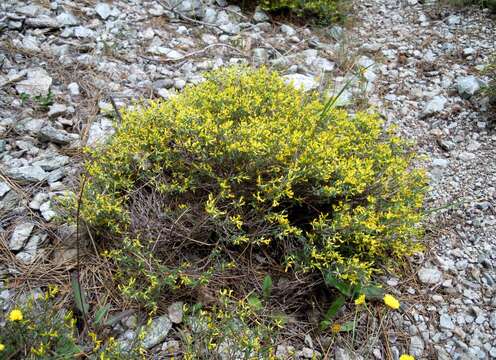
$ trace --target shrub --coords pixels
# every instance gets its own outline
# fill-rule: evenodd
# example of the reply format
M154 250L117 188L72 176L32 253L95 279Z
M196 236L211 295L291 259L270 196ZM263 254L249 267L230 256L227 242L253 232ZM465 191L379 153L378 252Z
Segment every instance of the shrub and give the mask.
M485 87L485 92L489 97L492 108L494 111L496 108L496 54L491 57L491 58L484 72L489 78L489 82L486 88Z
M92 359L111 360L133 360L146 358L146 352L139 341L131 344L131 348L123 350L121 343L103 332L101 339L94 331L84 331L82 337L78 330L77 319L72 312L67 310L57 302L56 296L59 290L56 286L49 286L48 290L43 293L37 292L26 300L18 302L6 315L5 326L0 327L0 359L72 359L84 357Z
M245 0L230 0L231 3L239 4L243 7L253 8L258 5L262 9L273 14L288 14L295 15L299 18L306 20L311 20L322 25L327 25L333 22L341 21L343 18L344 6L342 0L311 0L307 1L301 0Z
M204 287L208 284L219 288L229 281L234 288L248 293L259 281L251 275L255 267L259 274L295 271L318 275L321 271L330 271L340 278L353 283L366 281L384 266L390 266L421 248L417 240L423 233L419 225L425 187L425 177L422 171L411 168L411 162L415 155L408 150L408 145L389 130L384 130L378 115L363 112L352 115L332 107L330 102L314 93L305 93L285 83L277 73L234 66L207 74L205 81L166 101L150 101L145 104L138 104L122 113L122 124L106 147L88 151L90 157L85 166L89 177L83 192L82 218L98 232L102 245L111 248L106 254L118 264L121 287L140 301L156 299L164 288ZM238 275L223 277L228 271Z
M288 10L299 16L314 16L321 22L325 24L337 21L341 19L341 14L339 10L339 1L335 0L312 0L308 1L302 0L263 0L260 2L262 9L272 12L275 12L283 10Z
M53 297L57 291L52 287L46 294L37 299L32 297L25 303L14 308L8 313L5 326L0 329L0 343L4 348L0 353L0 358L5 359L66 359L73 358L82 351L76 341L76 321L71 312L65 312L54 306Z
M456 6L477 5L481 7L487 8L491 10L492 12L496 12L496 0L449 0L449 3Z

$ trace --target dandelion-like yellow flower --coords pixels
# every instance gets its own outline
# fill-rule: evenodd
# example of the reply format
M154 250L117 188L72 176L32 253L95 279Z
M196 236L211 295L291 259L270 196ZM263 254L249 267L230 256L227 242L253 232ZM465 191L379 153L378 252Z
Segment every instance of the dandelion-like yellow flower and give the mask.
M336 323L337 324L333 324L331 328L331 331L336 334L339 333L340 329L341 331L341 325Z
M5 345L1 343L0 344L0 352L4 350L5 350Z
M399 308L400 306L400 302L393 296L389 294L385 294L383 299L385 304L389 307L395 310Z
M414 356L408 354L404 354L400 356L399 360L415 360Z
M15 321L19 321L23 320L23 316L22 312L18 309L15 309L11 311L8 318L10 322L11 321L13 322Z
M365 303L365 294L362 294L358 296L359 297L355 299L355 305L361 305Z

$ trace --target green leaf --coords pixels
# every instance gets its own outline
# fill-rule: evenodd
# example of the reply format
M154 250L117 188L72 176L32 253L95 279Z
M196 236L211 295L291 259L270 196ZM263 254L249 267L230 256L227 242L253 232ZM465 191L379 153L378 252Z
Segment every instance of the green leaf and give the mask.
M272 290L272 285L273 285L271 277L268 275L266 275L263 282L263 288L262 286L263 294L264 298L267 299L269 298Z
M368 286L364 286L361 290L362 293L365 294L366 298L371 299L382 299L385 293L384 289L378 286L374 285L366 285Z
M97 326L101 325L102 321L107 314L110 309L110 305L108 304L106 304L102 307L101 307L96 311L93 323Z
M89 304L87 303L85 294L84 289L80 287L80 284L76 273L73 273L71 277L71 283L74 295L75 304L77 309L83 314L87 314L89 309Z
M250 295L247 300L248 303L254 310L259 311L262 309L263 309L263 307L262 303L259 298L253 295Z
M349 283L339 279L330 271L326 271L324 274L324 281L326 285L335 288L339 291L345 296L350 298L353 294L353 286Z
M320 324L320 329L323 330L324 330L330 327L332 323L331 321L327 320L322 320Z
M332 303L325 315L323 320L320 325L321 329L321 330L325 330L331 323L331 319L334 318L337 313L342 307L345 303L346 298L343 295L339 295Z
M355 321L348 321L340 326L340 332L349 332L354 330L355 326Z
M57 359L74 359L76 354L81 353L82 349L71 341L61 341L59 346L57 350Z

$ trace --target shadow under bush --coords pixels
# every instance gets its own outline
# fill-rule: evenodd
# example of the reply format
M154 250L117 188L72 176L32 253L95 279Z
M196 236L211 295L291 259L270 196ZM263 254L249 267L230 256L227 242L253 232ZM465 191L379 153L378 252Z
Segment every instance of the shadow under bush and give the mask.
M311 0L307 1L301 0L244 0L232 0L231 3L238 4L244 8L253 8L257 6L266 11L274 15L294 15L301 19L309 20L313 19L312 21L322 25L326 25L343 20L345 7L345 3L341 0Z
M167 293L184 294L205 304L215 303L219 289L231 288L239 299L260 288L262 280L269 273L274 280L273 297L279 309L301 309L315 289L324 292L322 272L331 272L342 280L353 283L366 283L374 273L386 267L394 266L406 256L420 249L422 206L425 189L425 176L423 171L412 168L411 161L415 156L404 142L383 126L378 116L367 113L350 114L333 108L330 103L314 94L305 93L284 82L277 73L240 67L234 67L209 73L205 82L188 88L168 101L152 101L124 110L122 123L108 145L90 152L86 166L88 180L83 191L82 217L94 230L106 256L117 265L116 281L124 294L140 304L155 308L160 297Z

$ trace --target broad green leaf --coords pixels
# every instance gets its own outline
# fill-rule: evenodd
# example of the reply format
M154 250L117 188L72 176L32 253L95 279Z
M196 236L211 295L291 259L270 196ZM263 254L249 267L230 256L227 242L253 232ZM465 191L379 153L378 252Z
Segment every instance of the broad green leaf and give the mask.
M330 271L326 271L324 274L324 280L327 286L329 286L335 288L340 291L343 295L347 297L351 297L353 294L353 287L351 284L339 279Z
M99 326L102 322L103 319L107 314L110 309L110 305L108 304L106 304L98 309L95 314L94 321L93 321L96 326Z
M272 289L272 280L270 276L268 275L266 275L263 282L263 295L265 299L268 299L270 296Z
M263 308L262 302L261 302L259 298L253 295L250 295L247 300L248 303L254 310L259 311Z
M374 285L367 285L369 286L364 286L361 290L362 293L366 295L366 298L371 299L382 299L385 293L384 289L378 286Z
M330 324L331 323L331 319L334 318L337 313L342 307L345 303L346 298L342 295L339 295L332 303L325 315L323 320L320 325L321 329L322 330L326 329Z
M89 304L87 303L85 293L83 288L81 288L79 283L78 278L76 273L73 273L71 277L71 283L74 295L75 304L77 309L83 314L87 314L89 309Z
M346 322L340 326L340 332L347 332L352 331L355 327L355 322L353 321L349 321L347 322Z

